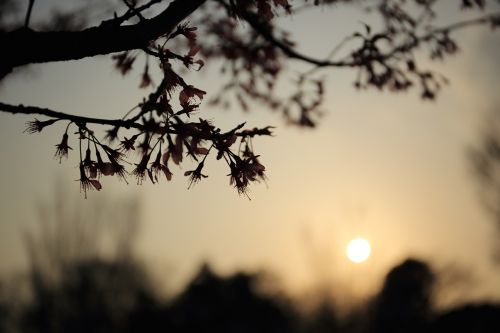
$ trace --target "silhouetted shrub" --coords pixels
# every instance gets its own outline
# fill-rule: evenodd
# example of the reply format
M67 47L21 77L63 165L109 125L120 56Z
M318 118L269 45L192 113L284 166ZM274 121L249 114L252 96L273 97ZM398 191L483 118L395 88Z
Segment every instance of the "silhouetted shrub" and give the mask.
M466 305L448 311L438 317L435 322L432 328L432 333L444 332L463 333L496 333L500 332L500 305L486 304L479 304L477 305Z
M196 277L191 282L183 293L174 300L170 308L170 313L174 330L180 332L267 332L292 332L292 312L282 306L278 300L259 294L254 287L258 277L243 273L238 273L226 278L220 277L213 273L208 266L203 266Z
M413 259L408 259L401 264L395 267L388 273L381 291L375 300L370 326L370 331L375 332L387 333L396 332L420 332L426 329L429 323L431 311L430 302L432 287L435 279L433 273L426 263Z

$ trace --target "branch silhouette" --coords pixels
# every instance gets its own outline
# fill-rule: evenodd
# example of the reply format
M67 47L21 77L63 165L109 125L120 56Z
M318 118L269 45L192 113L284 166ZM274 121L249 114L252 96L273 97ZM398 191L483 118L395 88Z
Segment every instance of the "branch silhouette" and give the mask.
M34 1L30 1L23 26L8 31L0 21L0 43L2 50L0 65L0 79L8 83L9 74L16 68L32 64L82 59L99 55L111 55L117 70L127 76L140 56L146 59L139 88L153 88L148 95L120 118L104 118L75 115L38 106L0 102L0 112L43 116L50 119L29 121L25 132L36 133L60 120L67 123L55 155L61 161L72 149L69 128L74 127L78 146L81 190L86 194L89 189L100 190L103 176L118 176L123 179L131 173L140 185L147 178L157 184L162 173L169 181L172 177L168 163L180 165L189 156L197 165L184 173L191 185L205 178L204 167L210 153L228 166L231 185L240 193L247 196L249 184L266 179L264 166L253 149L252 139L257 136L272 136L274 127L248 128L242 123L225 132L206 119L196 117L207 92L186 81L185 71L198 72L209 62L221 64L221 76L228 79L209 104L230 107L235 101L243 111L249 109L250 102L257 102L270 109L279 111L288 123L304 127L315 127L321 118L325 94L324 77L318 77L318 72L334 68L348 68L357 72L354 86L358 89L373 89L397 92L418 88L423 100L433 100L447 81L443 75L424 68L416 49L428 48L431 58L443 59L458 52L458 45L451 35L456 30L479 25L500 26L500 13L485 13L479 17L436 28L433 23L436 16L433 9L437 1L418 1L412 6L398 0L378 0L366 4L384 20L377 31L363 22L364 28L347 36L323 60L298 50L287 31L279 28L276 17L285 14L297 15L288 0L174 0L167 5L165 0L151 0L138 5L135 1L123 0L117 4L125 13L102 21L94 26L75 31L51 31L33 30L29 26L37 26L30 18ZM287 72L287 63L290 59L311 65L310 69L287 81L293 85L284 95L275 88ZM295 7L300 14L319 4L325 6L337 5L338 1L328 0L309 2L305 0ZM485 1L461 1L462 8L472 11L486 9ZM127 154L136 148L140 156L136 163L126 161ZM150 72L153 65L161 76L160 82L155 86ZM98 138L94 129L97 125L105 128L105 138ZM154 10L153 5L166 4L163 9ZM125 163L134 168L127 172ZM346 0L341 3L353 3L357 0ZM109 146L117 141L117 146Z
M119 18L102 22L99 26L89 28L82 31L69 32L65 31L39 32L26 28L21 28L11 32L0 34L0 44L3 50L2 61L0 65L0 78L11 72L14 67L35 63L72 60L147 47L150 42L165 34L170 32L189 15L203 4L206 0L185 0L172 2L170 6L152 19L141 21L137 24L122 26L123 18Z

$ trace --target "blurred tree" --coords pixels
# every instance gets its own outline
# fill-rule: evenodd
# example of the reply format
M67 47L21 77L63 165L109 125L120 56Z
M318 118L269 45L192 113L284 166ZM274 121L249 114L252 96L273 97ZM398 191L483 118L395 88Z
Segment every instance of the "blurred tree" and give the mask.
M426 263L413 259L408 259L401 264L393 268L387 275L383 286L374 303L374 307L369 331L389 333L394 332L422 332L426 331L430 322L432 310L431 305L431 299L432 289L435 278L433 273Z
M495 223L497 233L493 236L495 249L494 247L493 257L496 263L500 264L500 242L498 241L500 234L500 112L494 112L488 117L487 126L481 138L480 144L473 148L470 155L476 172L477 177L480 182L480 193L482 201Z
M211 103L226 106L234 99L245 110L250 100L260 102L271 109L279 110L290 123L307 127L314 127L321 112L324 93L323 81L318 76L322 69L349 68L358 72L354 85L358 89L373 88L397 92L419 87L422 99L434 99L446 79L424 67L419 50L428 49L432 58L443 58L456 52L459 48L451 34L456 30L475 25L500 26L500 14L483 12L497 0L457 0L457 5L472 12L483 11L481 16L442 27L435 26L435 8L440 0L374 0L302 0L293 2L286 0L201 0L149 1L127 0L104 2L89 1L84 10L77 8L70 13L59 14L52 24L31 24L36 17L36 1L26 1L24 6L12 0L1 0L0 5L0 43L1 47L0 76L5 82L14 70L30 64L72 60L111 54L118 70L124 75L130 72L134 63L141 57L145 59L140 88L152 89L150 94L120 118L106 119L74 115L41 107L0 103L0 111L18 114L42 115L49 119L28 122L26 132L38 132L58 121L68 123L55 155L62 160L73 149L79 151L79 167L81 188L85 194L90 189L101 190L101 176L116 176L124 178L127 172L124 166L125 153L134 149L140 150L140 157L131 173L141 182L147 177L155 184L162 173L169 181L172 176L168 162L180 164L186 154L199 163L194 169L184 172L192 185L206 177L203 171L207 156L212 152L229 166L230 182L240 194L245 194L250 183L264 179L265 168L260 162L251 143L252 137L272 135L271 127L247 129L241 123L225 133L204 118L194 121L190 116L198 110L206 92L188 82L181 69L200 71L206 62L222 60L222 74L228 79ZM289 33L278 26L276 17L282 15L298 15L318 5L335 10L339 5L359 4L380 16L383 23L376 31L366 24L362 31L350 34L325 57L318 58L297 51ZM286 64L290 59L309 64L311 68L293 80L295 86L288 96L280 96L275 88L278 80L286 75ZM116 13L97 23L87 20L91 8L103 7ZM154 85L151 72L155 65L161 74L161 81ZM100 125L107 129L105 138L98 137L94 128ZM69 143L70 127L76 128L76 143ZM23 18L15 22L15 10L26 12ZM105 140L113 142L120 137L119 144L111 147Z
M333 305L327 301L323 301L311 316L310 320L308 322L305 330L306 332L323 333L333 333L342 331L340 327L341 322L338 318ZM346 331L346 329L343 330Z
M62 190L57 190L53 204L41 205L39 211L40 224L26 236L30 265L28 288L30 296L16 316L11 302L5 301L3 289L0 283L0 328L6 332L155 332L163 331L186 332L210 331L227 332L292 332L293 313L283 300L273 296L267 296L258 290L260 275L238 273L226 278L218 276L207 265L203 265L199 272L179 295L168 301L160 297L158 287L153 284L148 271L143 264L133 253L133 244L137 220L137 208L134 200L124 201L114 205L111 200L90 202L91 209L85 209L80 205L72 205Z
M452 309L440 315L435 321L430 332L434 333L443 332L466 333L481 332L488 333L492 333L500 331L500 305L496 304L469 304Z
M172 330L180 332L198 332L203 331L216 332L293 332L293 312L279 298L263 295L257 291L256 285L259 279L259 275L252 275L244 273L237 273L227 278L221 277L214 273L208 265L203 265L198 273L181 294L173 300L169 308L169 313L171 320Z
M39 211L40 224L38 230L27 233L26 242L30 260L29 289L31 295L20 319L20 329L24 332L123 332L147 330L156 323L159 304L147 271L133 254L133 242L138 220L137 204L135 200L122 201L119 205L107 199L90 203L93 209L84 209L79 205L71 205L63 191L58 190L52 205L41 205Z
M84 259L74 258L63 267L53 267L61 272L57 282L48 277L32 279L30 286L35 295L22 307L16 309L12 301L14 294L7 300L5 289L0 284L0 329L4 332L202 332L271 332L304 333L344 332L349 333L378 332L455 332L494 333L500 330L500 304L485 303L466 304L440 312L436 312L430 301L435 276L426 263L412 259L408 259L391 270L388 274L381 290L375 298L346 317L338 317L331 304L324 303L311 313L301 315L285 296L261 290L259 284L264 282L263 275L238 272L225 276L214 273L208 265L203 265L182 291L172 299L166 300L159 297L155 288L149 281L147 272L137 260L106 259L92 255Z
M15 321L14 322L13 310L7 299L4 285L3 281L0 281L0 332L12 332Z

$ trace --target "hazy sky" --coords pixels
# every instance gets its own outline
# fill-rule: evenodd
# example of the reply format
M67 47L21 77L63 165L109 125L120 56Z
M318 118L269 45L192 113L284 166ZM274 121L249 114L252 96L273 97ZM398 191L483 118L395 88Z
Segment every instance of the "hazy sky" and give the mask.
M251 187L251 202L230 187L226 167L209 157L207 166L210 177L188 190L183 171L191 169L189 164L175 170L173 182L157 185L128 185L104 179L102 192L90 192L88 201L79 192L76 158L59 163L51 157L63 131L63 125L55 125L40 134L23 135L24 123L33 117L0 114L0 154L2 161L0 180L0 272L8 272L23 266L25 257L21 232L37 224L36 205L42 201L51 202L57 181L66 186L68 206L76 203L84 209L93 209L93 199L137 197L141 205L141 222L137 248L142 257L152 264L163 283L174 286L192 273L199 263L208 261L221 271L264 268L276 273L286 287L294 291L308 290L314 286L348 286L349 292L362 293L370 291L391 266L409 255L431 260L437 267L455 264L477 275L479 283L471 287L471 295L500 297L500 272L492 265L491 254L495 230L481 204L467 151L476 144L486 114L499 105L498 86L499 33L489 33L488 29L475 28L459 34L463 52L445 62L433 65L452 81L435 102L421 102L416 91L398 95L373 91L358 92L351 87L356 73L345 70L327 71L327 113L317 129L310 131L287 127L279 116L258 108L249 114L203 108L201 114L226 129L244 120L250 126L276 125L276 138L255 138L254 145L268 171L269 183ZM81 61L32 66L28 72L8 79L0 88L0 98L3 102L43 106L75 114L117 118L143 98L147 92L137 89L140 69L123 79L113 68L109 56ZM319 10L309 15L283 19L283 25L292 28L302 50L320 56L328 53L329 47L360 26L353 10L340 10L334 14L326 10ZM360 234L372 242L373 254L366 264L350 264L344 256L346 243ZM192 83L211 94L211 85L221 80L215 71L208 69L205 77L191 76ZM460 13L448 11L443 23L460 19Z

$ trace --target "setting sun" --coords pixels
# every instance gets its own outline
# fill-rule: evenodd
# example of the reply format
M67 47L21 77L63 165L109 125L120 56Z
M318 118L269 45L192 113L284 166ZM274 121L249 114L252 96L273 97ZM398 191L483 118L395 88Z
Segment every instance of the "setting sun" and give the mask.
M351 240L348 245L346 250L346 254L349 260L355 263L361 263L367 260L371 253L371 248L370 244L366 239L360 238L356 238Z

